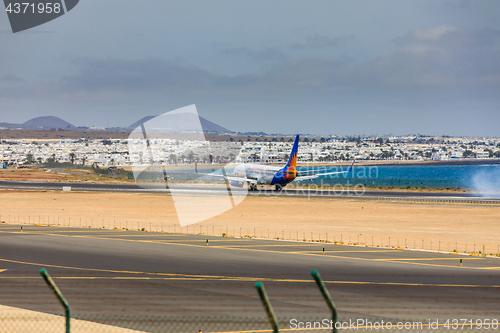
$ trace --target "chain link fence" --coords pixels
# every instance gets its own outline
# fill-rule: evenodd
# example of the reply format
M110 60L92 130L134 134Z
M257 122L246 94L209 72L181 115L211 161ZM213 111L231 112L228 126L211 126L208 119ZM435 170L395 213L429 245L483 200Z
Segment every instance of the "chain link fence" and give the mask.
M71 333L130 333L135 332L168 333L270 333L274 331L265 317L257 318L212 317L208 318L195 317L141 316L125 315L88 315L84 316L77 316L71 320ZM470 332L499 331L498 321L487 321L480 319L453 322L445 320L423 318L419 319L368 317L361 318L349 317L341 317L336 325L339 331L369 332L378 331L427 332L442 332L465 331ZM65 332L65 318L61 316L35 312L19 314L0 314L0 333L50 333ZM332 324L329 318L295 318L279 319L279 332L332 332Z

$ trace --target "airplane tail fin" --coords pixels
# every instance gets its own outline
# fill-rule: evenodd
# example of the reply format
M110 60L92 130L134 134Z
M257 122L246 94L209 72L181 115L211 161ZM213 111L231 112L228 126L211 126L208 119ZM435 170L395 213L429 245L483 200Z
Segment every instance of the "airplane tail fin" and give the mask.
M348 171L349 174L353 169L353 165L355 164L356 160L353 160L352 164L351 165L349 170Z
M299 135L297 135L294 142L292 150L290 154L289 159L285 167L286 168L291 168L295 169L296 167L297 158L299 139Z

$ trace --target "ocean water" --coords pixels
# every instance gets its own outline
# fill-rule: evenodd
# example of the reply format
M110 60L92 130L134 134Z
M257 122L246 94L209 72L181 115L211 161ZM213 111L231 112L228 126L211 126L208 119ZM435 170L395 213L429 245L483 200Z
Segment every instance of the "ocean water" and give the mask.
M471 165L449 166L406 166L402 165L386 166L354 166L353 173L335 176L328 176L316 180L312 183L321 184L328 184L332 185L337 184L355 184L359 183L368 186L409 187L444 188L457 188L474 189L480 191L486 190L491 191L500 191L500 165ZM339 167L333 166L329 167L320 168L319 172L331 172L348 170L347 166ZM300 170L306 170L312 168L300 168Z
M500 164L495 165L470 165L448 166L427 165L417 166L394 165L390 166L360 166L355 165L352 173L339 175L321 177L311 182L306 182L313 184L335 185L360 184L367 186L405 188L409 187L428 188L458 188L469 189L481 192L495 192L500 193ZM345 171L349 169L349 166L342 166L316 167L298 167L299 171L313 170L318 173ZM207 168L206 165L198 165L198 172L203 173L208 173L212 172L213 168ZM176 170L176 172L184 172L192 174L195 170L191 168L183 170ZM232 173L232 169L227 168L226 173ZM216 171L220 166L214 166Z

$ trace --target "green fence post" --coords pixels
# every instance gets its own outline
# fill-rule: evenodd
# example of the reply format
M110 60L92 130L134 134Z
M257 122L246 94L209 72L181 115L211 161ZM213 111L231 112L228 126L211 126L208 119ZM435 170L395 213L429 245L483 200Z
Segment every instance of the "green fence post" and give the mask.
M323 281L320 276L319 272L317 270L313 270L311 274L316 282L320 290L322 295L324 298L332 314L332 331L333 333L337 333L338 331L335 325L337 323L338 319L338 313L335 305Z
M50 288L54 293L65 310L66 324L66 333L70 333L70 324L71 312L69 304L61 292L48 273L45 269L40 269L40 273Z
M255 286L258 292L267 315L270 323L273 328L273 333L278 333L279 331L278 321L275 315L271 304L269 300L263 284L262 282L258 282Z

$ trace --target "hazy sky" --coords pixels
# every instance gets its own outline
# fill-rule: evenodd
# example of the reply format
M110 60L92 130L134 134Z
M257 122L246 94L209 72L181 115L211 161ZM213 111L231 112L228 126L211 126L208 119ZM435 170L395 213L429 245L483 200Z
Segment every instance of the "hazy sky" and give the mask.
M377 0L310 1L208 0L184 1L81 0L72 11L55 20L24 32L12 34L6 13L0 13L0 121L23 122L33 117L45 115L58 116L78 126L127 126L146 115L156 115L195 103L200 115L233 131L264 131L270 133L359 134L405 134L410 133L500 136L500 1L431 1Z

